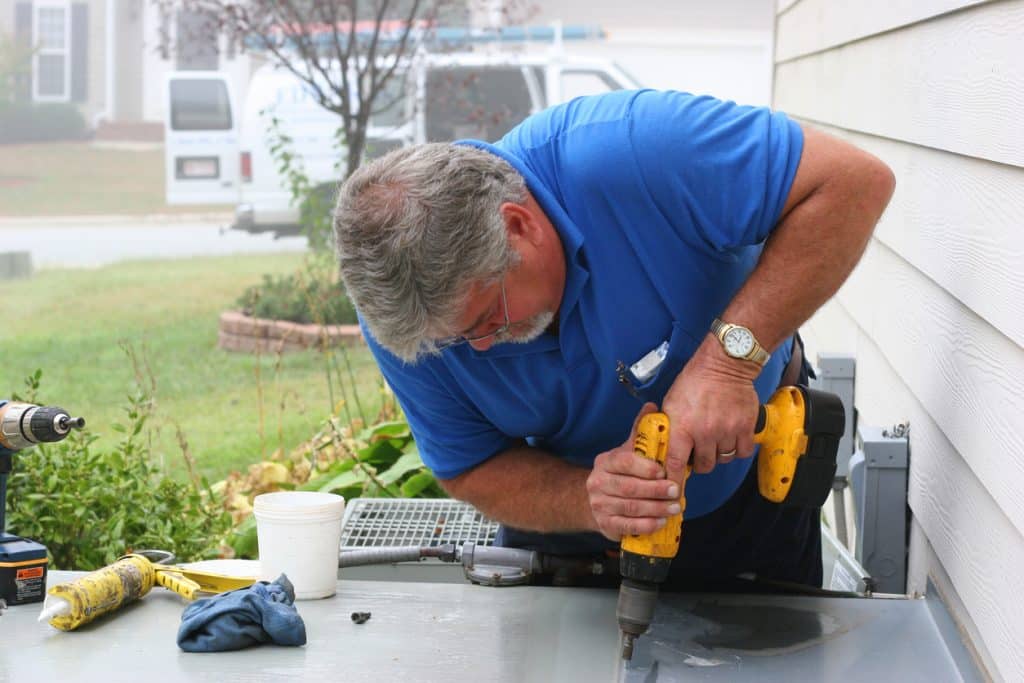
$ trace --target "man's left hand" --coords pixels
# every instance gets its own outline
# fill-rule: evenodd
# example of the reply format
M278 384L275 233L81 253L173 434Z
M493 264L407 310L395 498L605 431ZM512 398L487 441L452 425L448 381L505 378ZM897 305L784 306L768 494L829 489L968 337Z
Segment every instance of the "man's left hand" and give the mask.
M671 428L666 470L668 479L681 482L684 469L692 454L693 472L708 473L718 464L726 464L736 458L749 458L755 451L753 436L760 401L752 383L762 369L757 363L727 357L717 340L708 335L674 382L666 395L661 408L669 417Z

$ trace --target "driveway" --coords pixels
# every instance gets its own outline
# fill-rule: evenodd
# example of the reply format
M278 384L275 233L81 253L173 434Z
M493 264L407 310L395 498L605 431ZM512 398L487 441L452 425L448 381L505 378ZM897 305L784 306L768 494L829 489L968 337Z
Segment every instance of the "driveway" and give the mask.
M181 258L251 253L299 252L307 249L306 238L299 236L277 237L270 233L253 234L229 228L230 217L209 216L99 217L40 219L0 218L0 252L29 251L34 268L97 267L125 260Z

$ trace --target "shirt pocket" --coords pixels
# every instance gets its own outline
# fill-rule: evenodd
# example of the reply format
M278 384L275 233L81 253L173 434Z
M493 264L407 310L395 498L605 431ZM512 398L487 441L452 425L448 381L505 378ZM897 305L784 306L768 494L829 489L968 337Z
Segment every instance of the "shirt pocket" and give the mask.
M640 400L654 402L660 406L662 400L676 378L695 351L700 342L680 322L676 321L672 325L665 357L653 375L644 382L638 382L629 374L633 391Z

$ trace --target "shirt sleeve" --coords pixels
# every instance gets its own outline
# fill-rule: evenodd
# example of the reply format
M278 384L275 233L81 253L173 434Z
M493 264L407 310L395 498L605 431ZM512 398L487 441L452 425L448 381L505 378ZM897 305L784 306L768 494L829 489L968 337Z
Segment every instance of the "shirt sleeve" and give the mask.
M800 126L783 114L761 107L741 106L731 102L674 91L642 91L633 99L630 115L630 143L644 184L662 213L671 218L678 230L696 234L711 250L728 251L737 247L758 244L766 240L778 221L800 162L804 138Z
M440 479L450 479L471 469L499 452L513 446L516 440L497 429L461 394L456 381L440 358L429 358L414 364L406 363L383 348L373 337L366 325L360 320L364 337L383 375L396 396L408 422L421 457L429 469Z

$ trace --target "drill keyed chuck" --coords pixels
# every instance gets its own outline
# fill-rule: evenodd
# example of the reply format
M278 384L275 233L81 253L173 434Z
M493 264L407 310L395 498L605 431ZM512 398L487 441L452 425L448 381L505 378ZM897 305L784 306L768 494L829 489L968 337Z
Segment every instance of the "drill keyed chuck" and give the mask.
M71 429L82 429L86 422L82 417L72 418L65 409L54 406L38 406L30 403L0 401L0 448L16 451L28 448L39 443L50 443L62 440L70 433Z
M84 428L84 418L71 418L66 410L55 406L44 406L36 409L30 417L29 430L39 442L50 443L59 441L66 437L72 428Z
M632 658L633 644L636 638L647 632L653 617L657 601L658 591L657 584L624 579L620 587L617 608L617 619L623 636L622 649L622 658L628 660Z

